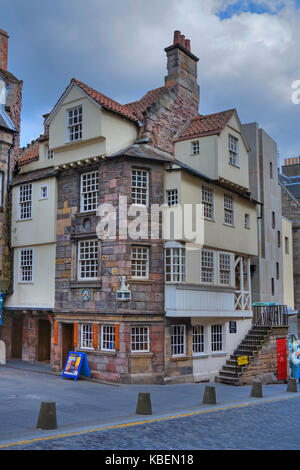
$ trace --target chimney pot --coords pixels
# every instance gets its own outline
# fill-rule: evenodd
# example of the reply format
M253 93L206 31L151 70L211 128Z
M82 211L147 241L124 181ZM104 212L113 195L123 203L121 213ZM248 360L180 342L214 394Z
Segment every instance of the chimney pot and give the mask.
M190 39L185 39L185 47L190 53L191 51Z
M8 40L9 36L8 35L4 30L0 29L0 69L7 70L7 65L8 47Z
M184 48L185 46L185 37L182 33L180 36L180 43Z
M175 30L177 31L174 31L174 37L173 44L175 44L180 43L180 39L181 33L179 30Z

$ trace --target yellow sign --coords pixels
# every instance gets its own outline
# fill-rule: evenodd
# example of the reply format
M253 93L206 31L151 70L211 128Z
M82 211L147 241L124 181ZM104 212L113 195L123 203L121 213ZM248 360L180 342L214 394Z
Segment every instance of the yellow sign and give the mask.
M248 364L248 356L242 356L238 357L238 365L243 365Z

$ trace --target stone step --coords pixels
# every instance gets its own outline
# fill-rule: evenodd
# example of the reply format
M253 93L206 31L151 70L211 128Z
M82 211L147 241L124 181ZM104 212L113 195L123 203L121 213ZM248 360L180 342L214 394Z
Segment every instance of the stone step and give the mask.
M215 377L215 381L219 383L222 383L230 385L238 385L239 383L239 378L227 377L222 375L218 375L220 376Z

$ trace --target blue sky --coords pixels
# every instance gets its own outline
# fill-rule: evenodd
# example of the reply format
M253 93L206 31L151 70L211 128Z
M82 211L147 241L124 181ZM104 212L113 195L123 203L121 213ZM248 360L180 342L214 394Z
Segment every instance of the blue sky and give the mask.
M300 106L292 103L292 82L300 79L299 51L300 47L300 0L259 0L255 1L211 0L121 0L54 0L50 3L39 0L12 0L1 5L0 27L10 33L8 69L24 82L21 139L21 144L25 145L42 132L42 114L50 111L73 76L122 103L126 103L140 98L147 90L162 86L167 72L164 48L171 44L174 30L179 28L191 41L192 52L200 58L198 68L201 101L199 112L203 114L236 107L242 122L258 122L277 142L282 158L300 154Z

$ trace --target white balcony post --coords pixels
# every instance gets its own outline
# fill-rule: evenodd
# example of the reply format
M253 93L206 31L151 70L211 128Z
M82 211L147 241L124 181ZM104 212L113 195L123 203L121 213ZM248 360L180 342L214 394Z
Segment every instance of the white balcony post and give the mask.
M241 299L241 305L243 311L245 308L244 290L244 279L243 266L243 262L244 260L242 256L240 259L239 267L240 271L240 281Z
M252 303L251 288L251 261L249 257L247 260L247 280L248 284L249 300L249 308L251 311L252 307Z

